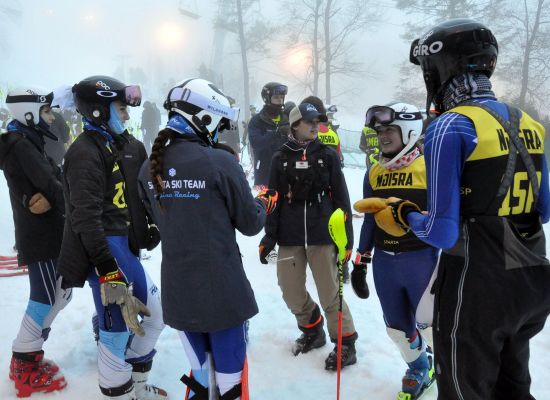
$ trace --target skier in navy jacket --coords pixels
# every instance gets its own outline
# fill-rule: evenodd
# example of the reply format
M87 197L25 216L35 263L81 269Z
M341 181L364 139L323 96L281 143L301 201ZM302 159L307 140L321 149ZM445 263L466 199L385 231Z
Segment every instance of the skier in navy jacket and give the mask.
M188 386L186 399L207 399L209 391L219 390L223 400L248 399L245 333L244 322L259 312L252 289L244 271L236 238L236 230L248 236L256 235L264 226L266 211L270 212L276 201L276 193L263 191L254 200L242 169L234 155L224 150L214 148L217 133L238 117L238 110L231 108L227 98L214 84L202 79L187 79L170 90L165 105L169 113L169 121L155 141L149 161L144 164L140 173L140 183L144 202L160 231L163 257L162 261L161 280L164 321L170 326L178 330L191 365L191 377L184 376L183 380ZM217 387L209 387L209 375L215 373Z

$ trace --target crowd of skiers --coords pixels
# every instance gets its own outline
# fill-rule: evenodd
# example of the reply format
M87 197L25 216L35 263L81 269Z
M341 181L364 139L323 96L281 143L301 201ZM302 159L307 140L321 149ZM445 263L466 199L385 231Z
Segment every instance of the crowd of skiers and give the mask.
M17 336L13 342L9 374L18 397L62 390L67 384L57 364L45 358L42 348L56 315L71 301L72 289L88 283L92 290L98 346L98 381L104 399L131 400L168 399L168 392L147 382L156 352L155 344L166 324L178 332L192 369L182 380L188 387L185 399L249 399L245 323L259 311L243 266L235 231L251 237L266 228L258 249L261 263L276 260L278 281L284 302L295 317L300 334L291 350L295 357L326 345L325 320L334 349L324 361L327 371L357 363L355 344L359 337L349 308L338 292L345 274L338 275L336 247L327 228L332 213L339 208L347 214L344 263L353 258L352 210L337 135L321 99L310 95L298 104L286 102L287 86L276 82L266 83L261 92L264 105L246 126L254 161L254 197L234 147L218 144L219 135L234 128L239 112L220 88L201 78L186 79L170 89L164 104L169 119L163 130L153 104L146 107L155 123L143 124L151 151L127 132L128 108L141 105L141 88L107 76L90 76L71 86L62 102L46 89L30 88L10 90L5 101L12 118L0 140L0 165L8 184L14 221L19 264L29 266L30 298ZM379 149L368 155L362 197L353 207L365 215L351 274L352 289L361 299L370 297L365 274L370 263L388 334L407 365L398 400L417 399L437 380L439 399L530 399L529 340L542 329L550 310L550 264L546 257L543 224L550 219L550 194L544 150L544 128L527 114L496 99L489 80L496 66L499 45L489 29L476 21L460 19L439 24L411 44L410 61L421 67L427 90L426 109L436 110L428 125L418 107L401 101L367 109L363 145ZM53 106L73 104L82 119L83 129L63 156L62 166L45 144L54 141L68 142L64 129L54 128ZM160 291L139 261L140 251L162 245ZM306 288L306 266L311 269L320 304L315 303ZM425 135L423 148L417 141Z

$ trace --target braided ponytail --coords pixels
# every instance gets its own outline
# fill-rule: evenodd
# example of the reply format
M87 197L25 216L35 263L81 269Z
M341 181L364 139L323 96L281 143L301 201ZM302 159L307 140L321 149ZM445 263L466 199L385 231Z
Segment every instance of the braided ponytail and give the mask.
M162 129L159 133L153 144L151 154L149 158L150 160L150 175L157 194L156 196L158 201L163 190L163 163L164 151L165 151L167 142L173 140L175 132L170 129Z

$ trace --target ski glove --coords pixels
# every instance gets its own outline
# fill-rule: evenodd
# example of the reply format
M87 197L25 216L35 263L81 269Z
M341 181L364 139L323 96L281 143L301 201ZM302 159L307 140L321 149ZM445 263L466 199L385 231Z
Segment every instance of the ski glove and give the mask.
M148 251L150 251L154 249L159 243L161 239L159 230L155 224L150 224L148 230L147 247L146 247Z
M275 190L266 188L262 190L256 195L256 199L260 201L264 205L267 216L272 213L276 207L277 202L278 198L278 192Z
M29 210L34 214L41 214L45 213L51 209L51 205L47 199L40 193L37 193L33 195L29 201Z
M259 246L259 254L260 262L263 264L268 264L268 262L266 258L269 254L275 248L276 242L275 240L270 237L266 235L262 239Z
M369 296L369 289L366 280L367 268L367 264L371 262L371 256L370 252L361 253L357 251L355 259L355 262L353 262L353 270L351 273L351 281L352 287L355 293L359 298L363 299L367 299Z
M117 271L109 273L105 275L99 276L100 290L102 304L106 307L111 304L115 304L120 306L122 316L128 328L138 336L144 336L145 333L138 319L138 315L142 314L147 316L151 316L150 311L140 300L133 296L133 291L131 287L129 289L120 270L118 268Z
M421 212L420 208L414 203L407 200L403 200L393 197L386 199L373 197L358 201L353 205L356 211L368 213L374 213L374 218L376 223L380 229L393 236L398 237L404 236L409 230L409 226L407 220L407 215L414 211Z

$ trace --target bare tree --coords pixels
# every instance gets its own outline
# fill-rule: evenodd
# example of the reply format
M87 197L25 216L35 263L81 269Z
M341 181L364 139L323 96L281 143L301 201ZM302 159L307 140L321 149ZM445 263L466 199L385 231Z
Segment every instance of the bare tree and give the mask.
M525 109L531 101L532 106L549 115L547 110L543 105L548 102L548 92L550 88L550 0L526 0L519 2L509 0L507 9L506 17L503 21L503 33L498 45L506 51L500 51L502 68L497 68L498 77L506 82L506 97L520 108Z
M363 63L354 61L353 52L354 39L353 34L373 27L378 18L377 9L372 6L369 1L349 0L303 0L299 2L289 2L285 4L291 23L286 26L287 35L286 48L291 51L300 48L307 48L311 51L310 63L305 72L305 76L295 78L313 94L319 96L320 92L320 78L324 74L325 98L326 102L330 103L333 97L332 84L335 76L340 75L351 77L365 72Z
M250 111L248 106L250 103L250 68L251 66L250 55L257 53L267 54L269 50L267 43L277 32L277 28L270 25L261 18L260 14L253 8L259 4L259 0L218 0L219 12L215 22L216 27L223 27L226 31L235 33L239 46L243 77L243 89L245 119L250 118Z
M501 13L501 7L505 0L488 0L484 1L470 0L395 0L396 7L406 13L410 19L406 24L406 28L402 38L408 43L424 34L429 28L443 21L456 18L473 18L477 20L482 20L490 14L492 19ZM426 97L425 86L420 69L409 62L407 54L399 67L400 77L395 96L401 100L419 105L424 104Z
M22 15L21 5L18 0L9 0L3 1L0 5L0 50L5 55L8 51L10 46L9 46L7 30L8 30L10 24L16 24L20 19Z

